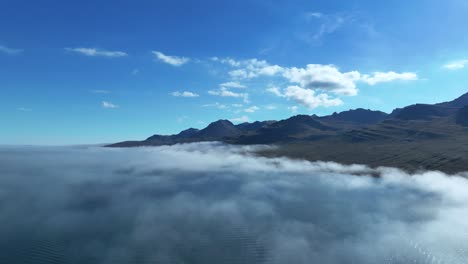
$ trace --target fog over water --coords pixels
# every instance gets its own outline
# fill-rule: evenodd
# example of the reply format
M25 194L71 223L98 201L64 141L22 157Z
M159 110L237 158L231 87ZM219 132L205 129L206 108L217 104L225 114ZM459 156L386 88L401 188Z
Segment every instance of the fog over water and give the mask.
M440 172L423 172L411 175L397 169L385 168L371 169L360 165L346 166L334 163L318 162L314 163L283 158L266 158L254 156L253 151L269 146L230 146L219 143L198 143L192 144L148 148L114 149L95 147L0 147L0 263L84 263L88 264L135 263L191 263L195 264L250 263L365 263L468 263L468 174L446 175Z

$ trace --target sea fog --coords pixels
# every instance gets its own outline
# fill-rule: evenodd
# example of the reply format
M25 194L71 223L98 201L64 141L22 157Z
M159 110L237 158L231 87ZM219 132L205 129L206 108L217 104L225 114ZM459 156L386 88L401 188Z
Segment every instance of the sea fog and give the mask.
M191 263L195 264L250 263L321 263L325 264L346 263L468 263L468 174L450 175L433 171L410 174L391 168L372 169L361 165L348 166L330 162L311 162L281 158L256 157L255 151L272 146L231 146L213 142L147 148L115 149L96 147L0 147L0 263L85 263L89 264L134 263Z

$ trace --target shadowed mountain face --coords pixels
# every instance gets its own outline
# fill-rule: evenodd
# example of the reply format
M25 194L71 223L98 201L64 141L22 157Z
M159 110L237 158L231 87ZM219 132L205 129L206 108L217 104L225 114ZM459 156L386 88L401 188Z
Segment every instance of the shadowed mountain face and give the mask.
M384 120L388 117L388 114L380 111L373 111L360 108L353 110L345 111L340 113L336 113L336 112L329 116L321 117L322 120L334 121L338 121L349 122L359 124L374 124L380 122Z
M363 109L356 109L321 117L314 115L297 115L284 120L247 123L236 125L226 120L220 120L212 123L202 130L188 129L176 135L165 136L155 135L143 141L132 141L113 144L108 146L115 147L152 146L205 141L220 141L233 144L275 144L280 146L273 151L261 154L277 156L281 155L312 160L329 160L344 163L361 163L373 166L393 166L411 170L422 169L438 169L450 172L468 170L468 93L452 101L433 105L427 104L417 104L394 110L391 114Z
M456 118L456 123L463 126L468 127L468 104L461 109L457 111Z

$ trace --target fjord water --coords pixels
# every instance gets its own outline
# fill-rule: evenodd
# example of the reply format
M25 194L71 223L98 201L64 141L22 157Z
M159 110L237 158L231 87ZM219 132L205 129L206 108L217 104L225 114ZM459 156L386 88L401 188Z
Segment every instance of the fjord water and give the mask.
M322 263L468 263L468 182L465 174L449 175L439 172L422 172L411 175L396 169L386 168L371 169L360 165L347 166L333 163L257 157L252 153L267 146L234 147L217 143L198 143L161 147L126 149L112 149L97 147L0 147L0 263L105 263Z

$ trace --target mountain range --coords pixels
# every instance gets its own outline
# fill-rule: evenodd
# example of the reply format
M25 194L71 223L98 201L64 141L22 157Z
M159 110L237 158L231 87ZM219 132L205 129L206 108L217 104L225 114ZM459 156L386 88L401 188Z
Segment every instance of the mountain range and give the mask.
M362 108L332 114L327 116L307 115L297 115L280 121L259 121L235 125L227 120L217 120L201 130L190 128L175 135L154 135L142 141L127 141L108 145L108 147L122 147L155 146L208 141L219 141L231 144L274 144L278 148L262 151L259 155L270 156L284 156L312 160L332 161L348 164L365 164L373 167L380 166L394 166L411 171L420 170L440 170L451 173L468 171L468 93L452 101L435 104L416 104L396 109L391 114Z

